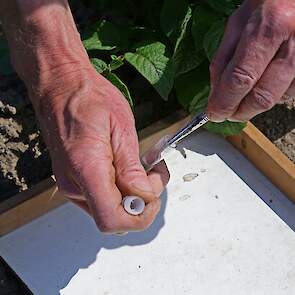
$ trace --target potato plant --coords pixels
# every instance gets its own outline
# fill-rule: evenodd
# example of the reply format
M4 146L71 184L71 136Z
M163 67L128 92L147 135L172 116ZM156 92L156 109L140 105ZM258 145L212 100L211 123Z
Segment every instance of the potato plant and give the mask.
M152 85L162 99L167 100L173 91L179 102L184 108L192 113L196 113L205 109L210 89L209 64L222 38L227 19L242 1L236 0L145 0L140 1L130 0L82 0L83 4L91 9L93 17L80 29L83 43L96 70L107 78L121 91L132 106L133 102L128 86L124 82L124 76L120 77L118 69L122 67L132 67ZM228 122L218 123L209 122L205 127L210 131L226 135L239 133L246 124ZM0 54L5 51L5 46L0 42Z

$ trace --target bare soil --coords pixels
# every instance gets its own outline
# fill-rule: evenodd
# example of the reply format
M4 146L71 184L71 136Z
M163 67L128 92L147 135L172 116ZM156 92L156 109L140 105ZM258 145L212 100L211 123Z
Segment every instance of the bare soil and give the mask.
M275 106L272 110L258 116L252 120L256 127L260 129L289 159L295 163L295 98L283 104Z
M27 98L24 86L16 77L0 79L0 201L39 182L41 180L50 176L51 172L50 158L46 147L42 139L34 113L33 109Z

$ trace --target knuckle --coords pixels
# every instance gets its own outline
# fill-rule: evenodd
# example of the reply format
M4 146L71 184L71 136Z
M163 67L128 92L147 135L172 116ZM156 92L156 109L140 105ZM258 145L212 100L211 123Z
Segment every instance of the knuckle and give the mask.
M269 91L259 88L255 88L252 93L252 97L254 104L260 108L260 109L267 110L271 109L274 105L274 101L273 96Z
M262 18L262 25L263 31L265 36L269 36L273 37L277 35L284 36L289 31L291 27L294 23L294 14L290 13L292 9L290 11L290 5L285 3L281 3L281 1L276 1L278 2L273 1L273 3L268 5L264 11ZM295 9L294 6L293 10ZM289 2L291 1L286 1Z
M279 24L285 25L289 25L291 21L291 16L293 19L294 15L294 11L295 7L293 2L290 6L290 1L274 1L274 2L270 7L270 13L273 17L273 19L276 19ZM293 10L293 14L292 12Z
M138 161L134 159L130 159L130 163L123 165L123 164L122 160L121 162L117 161L116 164L116 174L119 179L131 179L134 177L146 177L146 174L143 169L139 161L138 159Z
M257 80L257 79L254 74L250 73L250 71L245 69L241 67L236 67L232 70L231 74L225 76L225 80L224 83L228 86L230 90L235 91L245 91L252 88L255 84Z

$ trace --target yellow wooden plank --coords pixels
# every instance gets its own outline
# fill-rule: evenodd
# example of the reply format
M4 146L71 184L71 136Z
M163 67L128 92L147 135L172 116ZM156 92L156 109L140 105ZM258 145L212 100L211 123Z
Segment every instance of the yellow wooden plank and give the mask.
M285 194L292 200L295 201L295 165L279 150L253 125L250 122L240 135L230 137L226 138L261 171ZM66 202L66 201L58 192L53 198L52 195L56 188L55 182L51 178L44 181L36 187L34 187L26 192L25 198L20 195L21 203L11 208L7 208L5 212L0 215L0 236L5 234L27 223ZM174 115L158 122L145 129L139 133L140 145L140 149L142 153L158 141L162 137L168 134L172 134L184 125L189 119L182 113L178 113Z
M295 202L295 165L269 140L251 123L250 122L241 134L230 137L227 138L233 145L253 163L255 167L259 170L292 201Z

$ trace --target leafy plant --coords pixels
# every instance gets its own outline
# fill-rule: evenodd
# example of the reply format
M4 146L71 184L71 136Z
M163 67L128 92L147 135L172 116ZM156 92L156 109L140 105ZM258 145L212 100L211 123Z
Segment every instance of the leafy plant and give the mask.
M164 100L168 100L171 93L175 92L179 102L184 108L193 113L197 113L205 110L210 89L209 64L221 41L228 16L238 7L241 1L233 0L211 0L195 1L183 0L141 1L123 0L119 1L93 1L93 7L97 7L98 15L109 11L114 16L99 21L87 29L83 36L85 46L90 56L95 57L92 61L96 69L120 89L132 105L132 99L127 87L115 72L120 67L133 67L150 83ZM223 123L207 123L206 128L211 131L225 135L237 134L246 125L239 123L225 122ZM121 58L114 57L114 53ZM108 65L107 60L112 60Z
M0 74L4 74L5 75L13 73L14 71L12 67L10 62L10 58L8 46L5 39L0 35Z
M127 79L128 68L132 68L145 78L164 100L168 100L171 94L175 94L180 104L187 110L193 113L197 113L205 110L210 89L209 65L221 41L228 16L240 5L241 0L144 0L140 1L130 0L80 0L93 9L96 21L90 20L84 30L80 28L84 45L96 70L103 75L121 91L133 107L133 100L124 79ZM226 122L218 124L212 123L205 124L208 130L225 135L237 134L245 125L239 123ZM5 46L0 42L0 52Z

